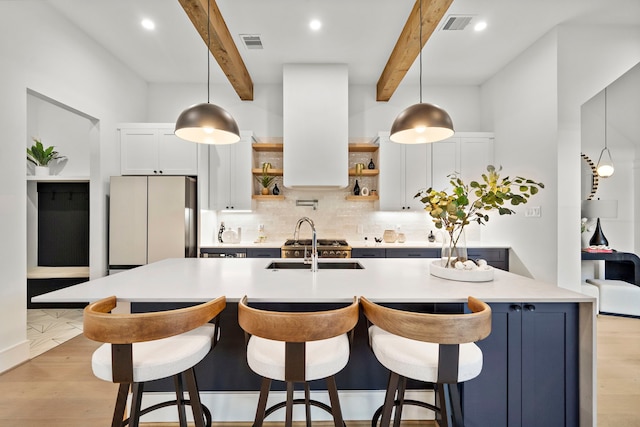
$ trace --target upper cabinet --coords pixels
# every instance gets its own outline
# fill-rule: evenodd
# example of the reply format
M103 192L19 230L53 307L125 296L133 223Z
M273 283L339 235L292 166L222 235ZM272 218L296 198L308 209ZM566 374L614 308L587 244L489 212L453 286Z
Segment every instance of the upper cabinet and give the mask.
M121 175L198 175L198 144L180 139L174 135L174 124L144 123L133 123L119 125L121 152Z
M467 185L473 180L479 180L486 171L486 166L494 163L494 138L493 133L481 132L458 132L451 138L431 144L432 172L430 185L437 190L447 190L451 188L449 175L457 172Z
M380 197L380 210L399 211L418 211L425 208L415 196L420 190L432 187L439 191L450 191L449 174L458 173L467 185L472 180L478 180L486 170L486 165L493 164L494 158L493 142L494 138L492 133L478 132L459 132L449 139L429 144L404 145L391 142L388 133L380 132L380 173L379 177Z
M380 170L379 174L380 210L397 211L409 211L422 209L421 203L414 197L417 192L429 186L430 171L429 158L429 144L408 145L395 143L390 141L388 132L379 134L380 140L379 156Z
M226 145L211 145L209 152L210 193L209 200L211 210L252 210L252 145L254 141L253 132L241 131L241 138L238 143Z

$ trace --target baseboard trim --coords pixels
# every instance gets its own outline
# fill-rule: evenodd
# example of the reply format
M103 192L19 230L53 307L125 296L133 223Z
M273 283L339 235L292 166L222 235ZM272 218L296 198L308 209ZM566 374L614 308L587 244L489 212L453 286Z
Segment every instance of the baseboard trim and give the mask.
M30 357L30 344L29 340L24 340L24 341L0 351L0 374L5 372L25 362L29 361Z

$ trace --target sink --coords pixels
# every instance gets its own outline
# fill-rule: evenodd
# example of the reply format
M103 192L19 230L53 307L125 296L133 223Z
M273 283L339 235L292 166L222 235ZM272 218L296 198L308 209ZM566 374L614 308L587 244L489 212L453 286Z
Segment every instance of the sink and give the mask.
M365 269L360 263L356 261L346 262L326 262L318 261L318 270L327 269ZM267 265L266 269L310 269L312 264L306 264L302 262L292 262L274 261Z

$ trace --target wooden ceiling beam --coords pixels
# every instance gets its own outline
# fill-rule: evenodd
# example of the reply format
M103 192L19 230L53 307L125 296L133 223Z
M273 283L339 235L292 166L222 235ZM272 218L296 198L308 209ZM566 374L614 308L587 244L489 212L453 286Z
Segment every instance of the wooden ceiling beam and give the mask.
M211 13L207 14L207 0L178 0L196 29L201 36L206 45L208 41L207 29L207 21L209 21L210 37L209 49L241 100L253 101L253 82L217 5L215 0L210 0ZM206 20L209 15L210 19Z
M391 97L418 56L420 51L426 43L447 11L453 0L425 0L422 6L422 16L420 16L420 0L417 0L397 41L377 84L377 92L376 97L377 101L388 101ZM418 43L420 36L420 22L422 22L422 41Z

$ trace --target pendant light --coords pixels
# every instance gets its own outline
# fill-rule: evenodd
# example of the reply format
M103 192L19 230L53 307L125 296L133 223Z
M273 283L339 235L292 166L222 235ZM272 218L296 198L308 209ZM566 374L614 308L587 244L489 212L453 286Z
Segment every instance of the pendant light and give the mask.
M230 144L238 142L240 138L238 126L234 119L227 111L220 107L209 102L210 92L210 0L207 1L207 102L191 106L183 111L179 116L176 122L175 135L182 139L193 142L208 144Z
M598 176L605 178L612 176L614 172L614 166L612 161L611 154L607 146L607 89L605 86L604 93L604 118L605 116L604 123L605 123L604 130L604 147L600 154L597 164L596 168Z
M443 109L436 105L422 102L422 0L420 0L419 60L420 86L420 102L409 107L404 110L397 116L392 125L391 130L390 140L397 143L410 144L430 143L442 140L451 137L454 133L452 121L448 113Z

